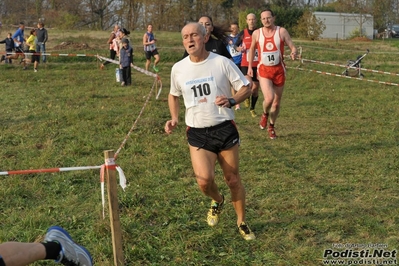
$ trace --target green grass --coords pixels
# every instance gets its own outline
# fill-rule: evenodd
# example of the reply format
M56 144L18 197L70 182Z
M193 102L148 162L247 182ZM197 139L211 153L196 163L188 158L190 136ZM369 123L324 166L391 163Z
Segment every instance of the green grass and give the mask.
M1 171L62 167L102 165L104 150L117 150L136 120L137 124L117 158L128 179L127 191L118 190L124 252L126 265L322 265L323 251L336 243L383 243L396 250L399 245L398 179L399 159L398 87L364 81L370 79L399 83L397 76L365 72L365 80L345 79L290 68L276 130L279 137L276 141L268 140L266 132L259 129L258 118L253 119L245 107L235 113L241 137L240 170L247 192L247 219L258 240L248 243L241 239L235 228L235 214L231 205L226 206L219 226L210 229L206 224L205 218L210 200L201 194L196 184L190 163L183 122L170 137L163 133L164 122L170 117L167 102L170 68L183 54L179 34L159 32L161 58L160 71L163 88L159 101L153 96L140 114L155 79L133 71L134 86L122 88L115 80L115 66L108 65L105 71L99 71L99 63L94 57L80 58L50 57L48 64L40 64L39 72L23 71L19 65L0 65L0 119ZM40 241L47 228L55 224L65 227L78 242L83 244L91 251L96 265L113 265L113 259L109 218L103 220L98 170L56 173L0 176L0 227L0 241ZM297 45L303 47L303 58L343 64L370 49L370 54L362 61L365 68L397 73L397 42L306 41L294 40ZM75 42L87 42L91 49L70 52L108 55L105 41L109 33L50 32L49 52L67 52L51 49L66 39ZM133 32L131 37L135 51L135 64L143 68L144 59L140 43L142 33ZM305 62L301 67L340 74L343 68ZM228 187L223 183L221 169L217 166L217 182L230 203ZM261 114L262 93L255 111ZM287 66L296 67L300 63L287 61ZM35 265L53 265L49 262Z

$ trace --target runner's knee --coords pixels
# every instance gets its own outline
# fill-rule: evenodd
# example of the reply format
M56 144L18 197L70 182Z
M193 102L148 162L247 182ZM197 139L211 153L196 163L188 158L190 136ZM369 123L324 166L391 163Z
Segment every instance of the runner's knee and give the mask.
M230 187L229 188L233 189L240 185L241 184L240 179L238 175L239 174L230 173L232 174L225 175L225 180L226 184Z

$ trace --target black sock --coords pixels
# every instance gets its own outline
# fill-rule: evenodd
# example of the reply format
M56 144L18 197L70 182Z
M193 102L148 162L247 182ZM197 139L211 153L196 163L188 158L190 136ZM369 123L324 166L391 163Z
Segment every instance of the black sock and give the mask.
M255 108L256 103L258 99L258 96L251 96L251 110L254 110Z
M270 123L269 125L270 127L274 127L274 124Z
M45 246L46 254L45 260L46 259L51 259L55 260L59 257L61 249L61 245L57 242L53 241L51 242L47 242L41 243Z

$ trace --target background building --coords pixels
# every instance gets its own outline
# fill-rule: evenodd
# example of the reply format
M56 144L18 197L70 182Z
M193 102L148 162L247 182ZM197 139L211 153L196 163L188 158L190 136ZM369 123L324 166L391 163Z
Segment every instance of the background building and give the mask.
M317 19L321 19L325 24L326 28L320 37L325 38L333 38L346 39L353 36L354 32L361 30L361 35L373 40L374 29L374 25L373 16L369 14L342 13L330 12L313 12Z

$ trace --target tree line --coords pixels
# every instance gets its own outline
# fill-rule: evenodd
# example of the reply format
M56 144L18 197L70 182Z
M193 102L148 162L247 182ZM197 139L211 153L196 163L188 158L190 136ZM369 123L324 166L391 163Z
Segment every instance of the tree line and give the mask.
M264 8L269 7L276 11L278 24L290 29L297 25L304 14L308 15L312 11L321 11L370 14L374 16L375 28L380 30L386 28L390 24L399 23L399 0L290 0L165 0L42 0L0 0L0 20L3 25L14 25L23 20L27 26L34 26L40 18L47 26L62 29L76 29L107 30L117 23L131 30L144 30L149 23L154 25L155 30L170 31L179 31L188 21L195 21L203 15L210 15L217 24L226 25L233 21L240 21L241 27L246 25L241 22L249 12L258 13Z

